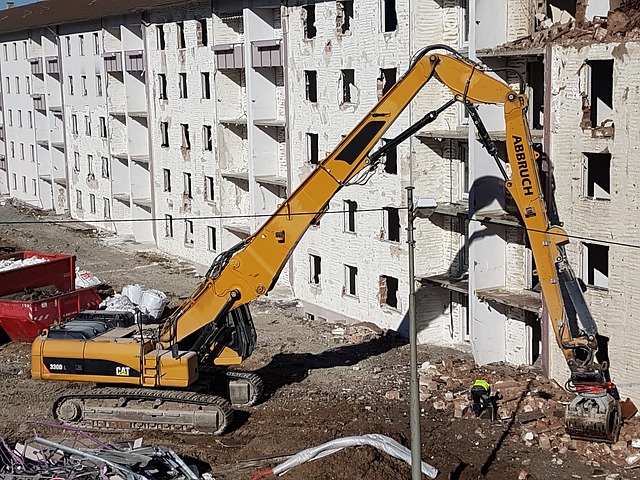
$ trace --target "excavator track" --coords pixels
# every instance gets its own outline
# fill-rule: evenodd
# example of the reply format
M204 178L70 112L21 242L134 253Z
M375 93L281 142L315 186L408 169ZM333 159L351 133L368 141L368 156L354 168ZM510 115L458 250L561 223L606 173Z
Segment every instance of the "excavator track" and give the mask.
M64 396L57 399L53 406L53 417L62 423L93 431L158 430L194 434L222 434L232 422L234 413L231 404L226 399L219 396L184 391L159 390L140 388L111 388L107 387Z
M249 372L229 370L216 367L201 366L199 370L200 379L205 381L211 391L226 398L235 406L252 406L259 402L262 398L264 393L264 385L262 379L257 374Z

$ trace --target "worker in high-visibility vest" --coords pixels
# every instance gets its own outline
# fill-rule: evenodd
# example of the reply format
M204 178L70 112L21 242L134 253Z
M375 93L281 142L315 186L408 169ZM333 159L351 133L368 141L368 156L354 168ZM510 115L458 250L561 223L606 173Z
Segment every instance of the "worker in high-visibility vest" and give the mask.
M488 376L484 376L480 379L475 380L470 392L471 399L473 402L472 408L476 417L478 417L489 407L491 416L491 421L495 421L497 407L495 397L491 397L491 389Z

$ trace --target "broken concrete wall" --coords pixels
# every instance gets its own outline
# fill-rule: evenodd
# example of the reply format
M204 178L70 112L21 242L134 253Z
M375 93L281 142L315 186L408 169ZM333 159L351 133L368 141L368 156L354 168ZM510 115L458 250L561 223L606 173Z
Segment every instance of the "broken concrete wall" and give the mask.
M639 222L637 185L640 172L635 152L640 148L640 118L637 111L640 95L637 79L640 72L640 42L630 41L622 43L604 43L581 46L553 46L551 56L551 102L548 114L551 128L549 155L553 165L556 188L555 197L560 217L572 239L567 249L570 261L579 277L589 286L585 295L601 334L610 337L609 349L612 375L623 396L630 396L637 401L640 391L632 365L638 354L637 312L640 306L637 301L640 287L635 280L640 277L640 265L634 260L636 249L629 245L637 245L637 227ZM605 80L609 82L612 107L608 128L581 126L585 111L585 95L589 96L588 85ZM554 340L550 337L551 375L561 381L567 377L567 369L558 349L553 346ZM611 79L601 79L587 67L601 61L612 62Z

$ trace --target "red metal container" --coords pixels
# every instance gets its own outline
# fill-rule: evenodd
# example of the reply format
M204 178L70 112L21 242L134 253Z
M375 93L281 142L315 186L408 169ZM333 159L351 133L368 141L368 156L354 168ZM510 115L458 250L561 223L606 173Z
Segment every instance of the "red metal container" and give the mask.
M53 254L28 251L0 256L0 260L12 259L17 260L23 260L33 257L45 258L47 262L42 263L11 270L0 272L0 297L22 291L27 287L31 289L53 285L61 292L75 291L75 257L67 254Z
M13 341L33 341L38 335L39 330L50 327L53 323L60 323L70 319L83 310L96 309L101 302L101 298L93 288L85 288L34 301L0 300L0 325L11 339Z
M29 251L0 256L0 260L10 259L21 260L33 257L45 258L46 262L0 272L0 297L6 297L30 289L54 286L59 293L36 300L21 300L0 298L0 326L13 341L33 341L40 330L72 318L82 310L98 308L101 298L93 288L75 290L75 256L65 254L53 254Z

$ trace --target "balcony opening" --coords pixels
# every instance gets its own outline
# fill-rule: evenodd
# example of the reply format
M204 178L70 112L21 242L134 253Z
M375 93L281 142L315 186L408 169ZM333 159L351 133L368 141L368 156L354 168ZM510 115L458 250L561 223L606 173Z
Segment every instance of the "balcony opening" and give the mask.
M215 201L214 182L214 178L210 176L206 176L205 179L205 189L206 201L211 202Z
M187 74L183 72L184 73L179 73L179 98L183 99L187 99L188 98L187 85Z

